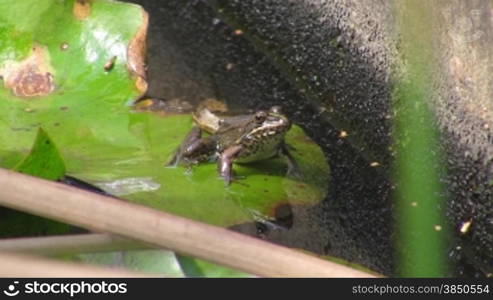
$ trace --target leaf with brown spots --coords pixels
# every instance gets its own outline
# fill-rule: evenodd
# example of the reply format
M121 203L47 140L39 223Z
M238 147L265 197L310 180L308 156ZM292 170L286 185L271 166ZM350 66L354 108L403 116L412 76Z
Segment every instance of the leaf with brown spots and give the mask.
M127 66L130 72L136 79L136 86L143 96L147 90L147 83L145 80L146 78L145 65L147 49L147 38L148 18L148 14L144 11L142 11L142 16L143 20L142 24L130 43L127 52L128 55Z
M91 2L93 1L87 0L76 0L74 4L73 5L73 13L75 17L79 20L83 20L87 18L91 15Z
M36 45L32 48L32 53L25 59L20 62L9 60L3 62L3 68L0 69L0 74L3 78L5 87L11 89L16 96L23 97L45 96L53 92L55 88L53 80L53 68L50 63L50 58L46 46Z

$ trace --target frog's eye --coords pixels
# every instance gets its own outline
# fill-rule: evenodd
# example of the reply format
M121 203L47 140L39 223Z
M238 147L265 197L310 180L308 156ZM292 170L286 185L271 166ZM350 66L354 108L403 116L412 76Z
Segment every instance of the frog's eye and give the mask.
M258 111L255 115L255 119L257 122L261 122L265 121L265 120L267 117L267 113L264 111Z
M270 112L276 114L282 114L282 110L280 106L274 106L270 108Z

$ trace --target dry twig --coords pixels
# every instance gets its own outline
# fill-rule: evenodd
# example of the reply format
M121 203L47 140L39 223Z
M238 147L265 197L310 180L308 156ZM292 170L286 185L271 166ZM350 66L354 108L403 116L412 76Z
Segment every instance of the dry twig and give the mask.
M54 182L44 180L2 169L0 169L0 204L5 206L101 232L109 232L162 247L261 276L278 277L375 277L373 275L334 263L322 260L307 254L263 241L218 227L190 220L146 207L99 195Z

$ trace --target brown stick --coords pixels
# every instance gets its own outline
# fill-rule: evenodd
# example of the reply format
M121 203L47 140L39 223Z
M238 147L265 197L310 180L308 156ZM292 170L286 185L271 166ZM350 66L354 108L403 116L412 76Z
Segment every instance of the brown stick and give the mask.
M14 254L6 252L0 252L0 277L86 277L145 277L146 275L135 272L112 268L114 269L86 265L64 262L56 260L25 255Z
M16 253L51 255L67 254L74 253L84 253L105 252L131 250L140 250L154 248L150 245L140 242L109 234L102 234L92 233L89 234L65 235L55 236L24 238L0 239L0 251Z
M373 275L344 266L316 258L316 257L266 242L221 228L183 218L142 206L99 195L54 182L44 180L2 169L0 169L0 204L12 208L102 232L109 232L174 250L185 254L204 259L253 274L272 277L375 277Z

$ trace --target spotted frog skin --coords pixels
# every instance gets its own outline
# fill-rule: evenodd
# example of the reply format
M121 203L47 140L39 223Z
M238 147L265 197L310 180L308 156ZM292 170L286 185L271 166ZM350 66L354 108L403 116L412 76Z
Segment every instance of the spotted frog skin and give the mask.
M297 169L296 162L289 152L284 140L285 135L291 126L291 122L281 112L279 107L275 106L267 111L262 110L250 115L243 115L221 119L208 111L200 111L195 114L194 118L199 127L194 127L188 135L169 164L176 164L181 161L189 165L217 158L219 174L229 186L233 178L232 169L233 162L242 163L249 163L271 158L278 155L286 156L288 163L288 172ZM203 139L201 131L208 131L211 135Z

